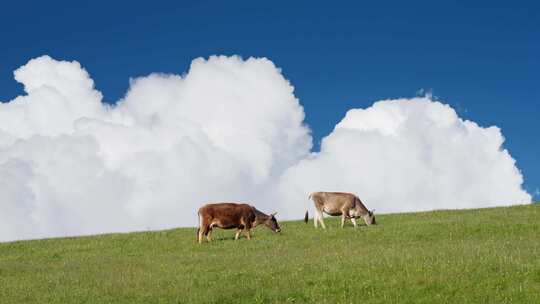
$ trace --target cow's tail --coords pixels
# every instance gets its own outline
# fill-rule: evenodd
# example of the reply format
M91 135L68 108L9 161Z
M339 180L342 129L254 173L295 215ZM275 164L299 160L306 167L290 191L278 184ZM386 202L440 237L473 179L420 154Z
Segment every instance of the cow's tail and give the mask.
M308 211L307 209L305 214L304 221L306 223L308 223L309 215L308 216ZM311 200L312 194L311 192L308 196L308 199Z

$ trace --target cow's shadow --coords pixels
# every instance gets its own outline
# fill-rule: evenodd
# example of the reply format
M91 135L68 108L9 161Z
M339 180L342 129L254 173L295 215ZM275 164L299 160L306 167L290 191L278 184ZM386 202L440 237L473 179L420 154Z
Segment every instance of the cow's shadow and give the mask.
M260 238L262 236L251 235L251 239L249 239L245 236L241 236L236 240L235 239L234 235L230 236L224 235L223 236L215 237L214 235L213 240L213 241L249 241L255 240ZM277 234L280 235L282 235L282 233Z
M213 237L213 241L238 241L248 240L247 237L243 237L243 236L238 238L238 240L235 240L235 239L234 235L230 236L221 236L217 237L215 236ZM257 237L252 235L251 238L251 240L256 239Z

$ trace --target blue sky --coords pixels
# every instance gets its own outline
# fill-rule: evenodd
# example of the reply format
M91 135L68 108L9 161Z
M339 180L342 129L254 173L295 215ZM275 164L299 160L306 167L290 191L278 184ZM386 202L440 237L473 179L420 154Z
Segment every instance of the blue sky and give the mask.
M217 54L268 57L279 67L295 87L295 93L304 106L307 122L317 143L338 123L348 109L368 106L380 99L415 96L420 89L430 90L437 97L453 106L461 117L472 120L483 126L498 125L506 138L505 147L509 149L525 177L525 187L532 195L540 186L540 167L537 162L540 151L538 136L540 109L540 6L537 2L489 2L485 4L418 2L382 2L366 4L338 2L291 1L274 3L193 1L179 4L175 1L163 2L124 3L92 1L83 3L57 1L53 3L5 3L0 14L1 41L0 72L0 100L7 101L22 93L22 87L13 78L12 72L31 58L46 54L58 59L79 61L89 72L107 102L114 102L126 92L130 78L145 75L152 72L184 73L193 58Z

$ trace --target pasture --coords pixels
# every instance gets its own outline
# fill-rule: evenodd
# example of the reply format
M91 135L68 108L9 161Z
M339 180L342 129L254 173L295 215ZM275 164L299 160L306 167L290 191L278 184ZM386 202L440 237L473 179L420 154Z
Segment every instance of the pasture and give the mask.
M325 219L328 230L314 229L312 219L307 225L300 221L282 222L282 234L275 234L263 227L253 230L253 239L233 241L234 230L214 229L214 243L196 244L196 228L184 228L162 231L14 242L0 244L0 303L319 303L540 303L540 204L516 207L383 215L377 215L378 226L354 228L349 222L346 229L339 228L340 218Z

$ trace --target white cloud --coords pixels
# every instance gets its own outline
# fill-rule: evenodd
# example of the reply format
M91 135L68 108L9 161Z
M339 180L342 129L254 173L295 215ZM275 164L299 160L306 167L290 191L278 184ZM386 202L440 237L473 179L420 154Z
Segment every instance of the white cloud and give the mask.
M304 157L311 147L309 131L303 124L303 110L294 96L292 87L272 62L266 59L242 59L238 57L212 57L207 60L195 59L186 76L154 74L133 80L126 96L113 108L101 104L101 94L93 88L93 82L77 62L59 62L45 56L33 60L15 72L16 79L24 84L26 95L0 105L0 174L0 240L83 234L192 225L196 223L196 209L203 202L215 200L240 200L253 201L274 176L280 175L284 169Z
M356 192L368 206L382 212L390 212L497 206L531 202L531 196L522 189L523 178L508 151L502 148L504 139L498 127L482 128L473 122L460 119L451 107L426 97L420 98L379 101L369 108L349 110L345 117L322 142L321 151L288 169L281 180L281 197L294 198L298 201L304 199L305 193L315 189ZM301 209L297 205L294 212L299 213Z
M311 140L307 127L303 125L304 113L289 83L270 60L221 56L194 60L186 76L155 74L133 79L126 96L113 107L102 104L102 94L94 89L93 81L79 63L60 61L44 56L32 60L15 72L15 78L24 85L27 94L0 105L0 241L196 225L196 209L204 202L230 200L251 202L267 211L279 210L281 219L297 219L308 204L307 192L324 189L357 192L371 208L388 211L475 207L530 202L530 196L521 189L522 177L507 151L500 149L504 139L497 127L481 128L472 122L460 120L449 106L424 98L377 102L372 108L351 110L330 135L324 139L320 153L310 154Z

